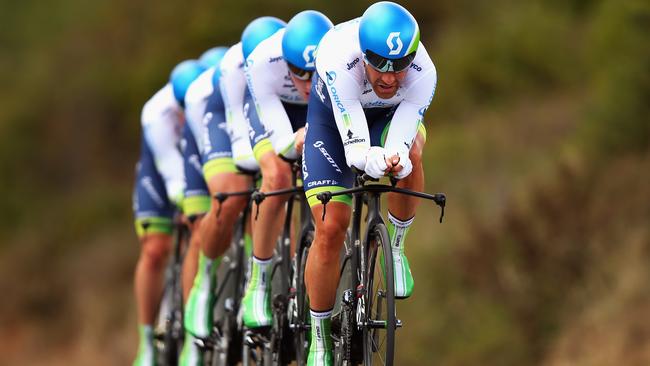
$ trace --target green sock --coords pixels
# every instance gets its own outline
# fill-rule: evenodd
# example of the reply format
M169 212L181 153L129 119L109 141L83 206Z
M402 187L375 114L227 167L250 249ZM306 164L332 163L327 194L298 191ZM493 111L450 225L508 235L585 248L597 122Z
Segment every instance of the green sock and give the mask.
M387 229L390 237L394 269L394 286L396 298L406 298L412 295L414 284L413 278L408 260L405 254L405 238L414 219L414 217L404 221L396 218L389 212L388 215L389 220ZM383 270L383 261L382 268Z
M185 338L184 343L179 362L179 366L198 366L202 365L202 363L200 351L194 342L196 338L191 334L185 331Z
M318 311L310 310L311 320L311 343L310 345L307 366L323 365L327 366L333 364L333 346L331 336L331 318L332 310L324 311Z
M212 325L212 308L214 304L214 292L217 280L216 277L216 272L222 258L210 259L200 251L198 269L186 306L184 324L186 330L198 337L207 337L211 331Z
M138 352L135 360L133 364L135 366L153 366L154 362L153 332L152 326L148 324L140 324L138 327L139 339L139 343Z
M414 216L404 221L398 219L388 212L388 223L387 227L389 234L391 243L391 247L394 249L399 248L402 253L405 240L405 238L414 219Z
M253 246L252 236L248 233L245 233L244 238L244 247L247 258L248 257L252 256Z

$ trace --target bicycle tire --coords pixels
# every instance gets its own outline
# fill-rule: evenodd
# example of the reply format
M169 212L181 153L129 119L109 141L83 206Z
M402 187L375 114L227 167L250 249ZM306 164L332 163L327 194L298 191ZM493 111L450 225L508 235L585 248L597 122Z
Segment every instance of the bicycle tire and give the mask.
M183 323L183 314L182 291L180 280L184 255L184 249L189 239L187 228L183 226L176 226L174 233L174 256L167 267L165 275L165 286L159 309L158 322L163 322L162 328L164 333L156 335L157 362L161 365L166 366L177 366L183 343L184 334Z
M307 361L309 342L309 325L310 317L308 299L305 282L305 272L308 255L313 239L313 232L308 232L305 236L300 246L298 255L296 258L296 291L295 295L296 311L296 315L297 325L296 323L294 338L295 342L296 362L297 366L302 366L306 365Z
M244 247L245 233L245 222L247 215L242 215L237 221L230 247L225 256L230 257L230 262L234 263L235 268L232 277L229 281L233 283L227 285L227 291L221 294L222 300L223 314L219 320L215 324L220 333L216 340L212 350L210 366L232 366L236 365L241 361L242 353L242 334L237 324L237 317L244 286L246 262L247 260ZM230 300L229 304L225 303Z
M367 268L364 282L363 307L363 356L365 366L376 365L393 366L395 340L396 320L394 290L393 263L388 231L383 223L378 223L369 230L366 240L365 252Z

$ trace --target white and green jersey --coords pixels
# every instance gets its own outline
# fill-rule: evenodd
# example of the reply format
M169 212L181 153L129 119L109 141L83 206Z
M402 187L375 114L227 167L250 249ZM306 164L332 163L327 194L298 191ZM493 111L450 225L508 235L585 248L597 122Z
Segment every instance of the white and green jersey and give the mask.
M209 68L199 75L190 85L187 90L185 97L185 112L186 120L197 144L199 151L202 155L206 153L205 145L208 137L207 128L203 123L203 119L208 101L208 98L212 95L214 88L212 79L216 68L215 66Z
M325 104L325 93L329 93L329 98L338 129L345 148L346 159L350 156L349 152L359 149L365 153L370 146L370 140L368 126L363 110L371 108L389 108L397 106L386 139L384 147L390 151L409 150L417 133L418 127L433 97L437 81L436 69L423 44L419 43L415 59L406 71L406 75L395 95L389 99L382 99L375 93L366 76L363 58L358 36L360 18L339 24L327 32L320 42L316 59L316 67L320 79L314 90Z
M179 146L183 121L183 111L174 96L172 86L168 83L144 104L141 115L141 121L145 140L153 155L156 168L164 180L167 196L171 198L182 197L185 184L184 177L183 158Z
M295 136L294 129L292 123L283 103L306 106L307 102L298 91L293 83L288 66L283 57L282 48L282 39L285 32L284 27L261 42L247 58L245 70L247 83L255 104L259 120L267 131L272 145L276 153L294 159L298 156L293 147Z
M223 100L228 131L231 137L232 154L236 165L250 171L258 170L258 166L256 161L253 156L253 152L248 135L250 127L247 119L244 113L244 101L247 89L245 76L243 55L241 41L227 50L220 64L220 69L221 75L219 79L219 86Z

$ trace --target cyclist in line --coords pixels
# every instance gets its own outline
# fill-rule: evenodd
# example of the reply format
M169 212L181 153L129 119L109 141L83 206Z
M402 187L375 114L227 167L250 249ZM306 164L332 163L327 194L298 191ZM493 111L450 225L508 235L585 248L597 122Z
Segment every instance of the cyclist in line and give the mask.
M199 62L206 68L187 88L184 99L184 109L186 122L183 128L183 138L181 143L184 159L184 168L186 184L183 211L185 216L195 220L189 222L192 234L190 240L190 245L184 258L182 278L183 302L186 304L197 269L201 237L198 229L205 214L209 211L211 202L208 188L203 175L203 163L208 160L210 149L206 147L204 135L207 131L202 126L203 115L209 98L213 91L213 76L221 61L227 49L226 47L216 47L207 51L199 58ZM200 350L196 345L191 334L186 332L184 339L185 340L181 354L179 364L184 366L200 364Z
M334 25L324 14L314 11L303 11L292 18L285 29L280 30L254 47L250 47L250 34L246 31L241 35L246 59L246 74L248 87L255 103L255 109L247 108L251 127L251 143L262 173L261 192L267 192L291 187L291 168L287 161L295 161L302 151L308 99L317 47L322 37ZM253 328L270 325L272 319L270 301L270 266L276 241L281 231L284 218L283 212L288 196L267 197L259 209L259 217L254 228L252 270L243 301L243 321L246 327Z
M203 141L207 161L202 168L211 193L242 191L250 188L253 182L250 174L241 173L259 171L248 137L248 122L243 111L252 104L250 96L247 92L244 70L244 54L241 42L228 49L213 77L214 90L208 101L200 128L208 131L203 133ZM195 337L204 338L210 334L213 322L214 291L217 280L215 275L221 256L229 247L236 220L247 204L248 197L229 197L223 204L213 199L209 214L203 220L200 228L201 244L199 267L189 297L185 311L184 325L187 331ZM248 24L247 29L251 29L260 41L271 35L284 25L283 21L270 17L261 17ZM246 237L247 242L251 241L250 237Z
M379 2L369 7L361 17L338 25L324 36L319 46L315 75L309 102L308 121L303 159L303 176L306 193L316 222L315 236L308 258L305 278L310 301L312 340L309 352L308 365L332 365L332 342L330 336L330 319L339 278L339 255L351 215L351 196L336 196L329 203L324 221L321 220L323 209L315 194L324 191L336 191L352 187L354 174L351 168L357 168L376 178L391 175L399 179L398 187L421 191L425 185L421 156L426 134L422 121L433 96L437 79L435 67L420 40L419 28L415 19L406 9L392 2ZM404 250L404 240L415 214L418 199L388 194L389 221L388 225L395 266L395 297L404 299L412 294L413 279Z
M136 178L133 200L133 207L136 220L135 225L141 246L140 255L135 269L134 290L136 299L139 328L139 346L134 365L154 365L153 328L163 290L163 281L165 266L171 250L171 235L176 207L181 207L185 182L183 166L183 158L178 147L180 140L180 131L184 121L181 101L184 93L184 85L188 84L204 69L196 60L188 60L177 65L172 72L171 79L178 82L169 82L148 101L144 105L141 116L142 127L141 156L136 168Z

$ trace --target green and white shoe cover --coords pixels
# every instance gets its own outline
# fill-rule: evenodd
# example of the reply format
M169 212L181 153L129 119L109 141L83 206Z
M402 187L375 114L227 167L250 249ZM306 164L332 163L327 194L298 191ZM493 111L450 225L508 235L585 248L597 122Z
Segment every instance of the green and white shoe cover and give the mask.
M134 361L133 366L155 366L155 350L153 344L153 331L151 325L139 325L139 345L138 352Z
M415 218L413 217L405 221L401 221L393 216L389 212L388 216L389 220L387 227L389 233L391 244L394 267L395 298L409 298L413 292L414 282L409 263L405 254L404 243L410 226ZM382 263L382 271L383 269L383 260Z
M212 315L212 311L215 299L214 296L214 291L216 283L216 271L220 262L220 257L213 260L207 257L201 252L199 255L199 261L198 270L185 308L184 317L184 326L186 331L199 338L205 338L210 334L213 322Z
M331 335L331 318L332 310L324 312L320 312L310 311L311 315L311 341L307 363L307 366L332 366L334 362L333 351L333 345Z
M194 342L195 339L196 338L186 331L185 338L183 348L180 357L179 362L179 366L202 366L203 364L201 357L201 352Z
M253 256L252 259L252 265L250 279L246 289L244 297L242 301L243 311L243 322L246 327L250 328L254 328L271 325L272 320L272 316L270 300L270 279L271 259L261 260Z

